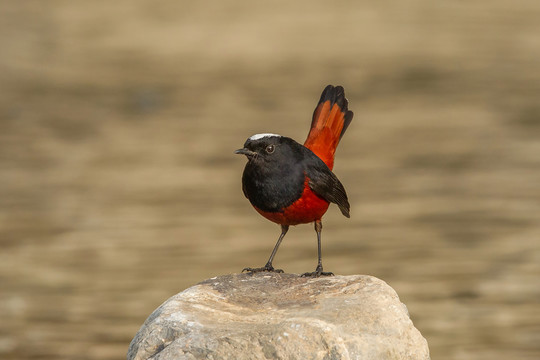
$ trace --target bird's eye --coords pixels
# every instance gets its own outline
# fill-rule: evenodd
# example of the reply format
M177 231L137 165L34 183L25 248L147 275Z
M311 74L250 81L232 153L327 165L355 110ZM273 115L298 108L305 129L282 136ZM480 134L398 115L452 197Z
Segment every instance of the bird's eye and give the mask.
M274 152L275 148L275 146L273 145L268 145L265 150L266 150L267 153L270 154Z

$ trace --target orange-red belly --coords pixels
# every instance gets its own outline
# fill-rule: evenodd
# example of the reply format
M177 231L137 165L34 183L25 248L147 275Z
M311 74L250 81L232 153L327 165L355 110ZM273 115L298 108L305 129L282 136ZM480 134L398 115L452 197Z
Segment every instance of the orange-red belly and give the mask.
M312 222L316 220L320 220L327 210L329 206L329 202L325 200L316 194L309 188L308 183L309 179L306 178L304 189L301 197L292 204L281 211L277 212L267 212L254 207L261 215L273 222L283 225L294 225Z

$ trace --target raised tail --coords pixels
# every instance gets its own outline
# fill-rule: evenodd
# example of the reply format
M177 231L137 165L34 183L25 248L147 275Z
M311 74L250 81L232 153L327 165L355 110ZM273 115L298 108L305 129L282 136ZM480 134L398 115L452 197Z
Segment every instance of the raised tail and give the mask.
M312 151L331 169L333 168L334 158L335 151L340 140L353 118L353 112L348 110L348 102L345 96L343 87L328 85L323 91L318 104L314 111L310 131L304 145Z

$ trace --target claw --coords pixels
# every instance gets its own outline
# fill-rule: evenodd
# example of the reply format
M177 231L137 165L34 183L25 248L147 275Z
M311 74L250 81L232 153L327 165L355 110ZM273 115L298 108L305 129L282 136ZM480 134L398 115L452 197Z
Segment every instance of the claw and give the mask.
M270 272L279 273L283 273L285 272L281 269L274 269L273 266L266 265L266 266L258 268L254 268L248 267L243 269L242 272L247 272L251 274L257 273L260 272Z
M301 277L313 277L330 276L334 276L334 273L330 272L314 271L316 272L307 272L301 275Z
M307 272L301 275L303 277L314 277L329 276L333 276L335 275L331 272L324 272L321 264L319 264L314 272Z

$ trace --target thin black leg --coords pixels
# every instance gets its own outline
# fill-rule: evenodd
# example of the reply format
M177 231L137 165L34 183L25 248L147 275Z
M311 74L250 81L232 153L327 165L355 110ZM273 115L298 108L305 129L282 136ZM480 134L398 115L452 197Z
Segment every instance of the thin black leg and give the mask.
M288 225L281 225L282 231L272 252L270 256L268 261L264 267L258 268L252 268L248 267L243 269L242 272L246 271L250 273L262 272L267 271L265 272L270 272L283 273L283 269L274 269L272 265L273 260L282 241L284 237L288 231L289 227Z
M324 272L323 270L322 261L321 238L322 228L322 224L321 220L316 220L314 225L316 233L317 233L318 249L318 264L316 269L315 272L309 273L305 273L301 276L306 277L313 277L327 276L331 276L335 275L331 272Z

